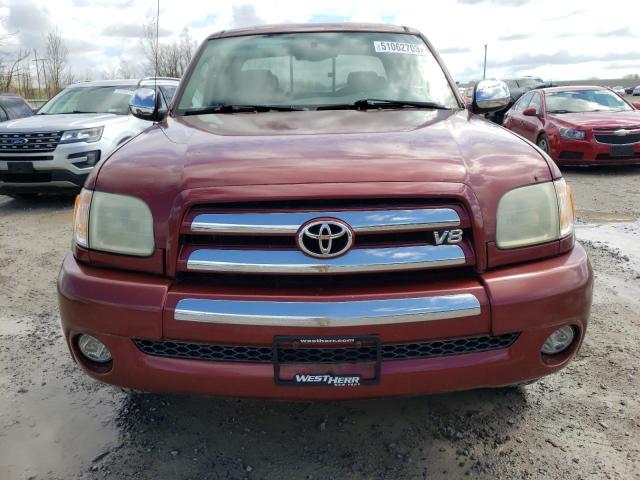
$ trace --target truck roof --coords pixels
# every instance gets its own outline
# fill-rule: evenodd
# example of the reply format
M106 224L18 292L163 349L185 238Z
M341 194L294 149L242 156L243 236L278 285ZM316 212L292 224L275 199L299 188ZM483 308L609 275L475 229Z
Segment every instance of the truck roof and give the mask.
M209 36L208 39L227 37L252 35L259 34L284 33L325 32L343 32L348 31L369 32L392 33L402 33L419 34L418 30L408 27L382 24L368 23L299 23L297 24L278 24L247 27L216 32Z

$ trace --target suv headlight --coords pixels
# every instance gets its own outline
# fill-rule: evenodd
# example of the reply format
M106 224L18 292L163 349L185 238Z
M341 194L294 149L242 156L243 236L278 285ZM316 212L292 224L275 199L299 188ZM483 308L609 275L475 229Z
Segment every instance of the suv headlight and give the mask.
M60 143L88 142L89 143L96 142L100 139L104 129L104 126L89 128L85 129L73 130L64 131L61 137Z
M574 225L574 207L571 189L562 178L553 182L548 182L517 188L504 194L499 202L497 212L496 241L498 248L508 249L544 243L562 238L572 233Z
M154 252L155 246L153 228L153 219L150 209L144 201L132 196L99 192L93 192L83 189L77 199L74 217L74 239L77 244L90 249L113 253L137 256L149 256Z

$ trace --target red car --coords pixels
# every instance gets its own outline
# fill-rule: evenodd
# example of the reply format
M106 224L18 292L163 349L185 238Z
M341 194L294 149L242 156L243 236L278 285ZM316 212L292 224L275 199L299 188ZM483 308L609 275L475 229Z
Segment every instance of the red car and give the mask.
M529 143L486 121L481 115L505 107L510 97L504 82L479 81L468 111L433 46L417 30L395 26L333 24L274 26L227 31L211 35L200 48L182 80L169 111L161 110L152 89L139 89L131 99L132 114L158 122L101 161L87 180L75 208L73 251L64 260L58 281L62 328L73 358L88 375L107 383L154 392L185 392L223 396L318 400L409 395L518 384L550 374L569 364L585 337L592 295L592 272L585 250L575 242L572 195L556 164Z
M529 92L521 97L505 115L503 126L515 132L536 144L560 165L603 165L640 163L640 104L628 102L610 90L602 87L574 86L547 88Z

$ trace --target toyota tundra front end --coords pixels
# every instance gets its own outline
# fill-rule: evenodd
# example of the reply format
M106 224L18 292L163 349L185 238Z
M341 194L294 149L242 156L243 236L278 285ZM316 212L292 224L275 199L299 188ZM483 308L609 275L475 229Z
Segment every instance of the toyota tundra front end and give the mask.
M289 25L227 31L209 36L195 56L168 112L158 110L153 91L139 90L130 101L133 114L157 122L94 169L75 204L73 252L64 259L58 282L63 332L73 357L88 375L104 382L150 392L184 392L221 396L316 400L411 395L525 383L563 368L578 351L585 335L592 294L592 272L586 253L574 239L572 194L553 161L532 145L476 114L502 109L510 94L503 82L483 81L475 88L473 106L467 111L440 59L423 35L406 27L359 25Z

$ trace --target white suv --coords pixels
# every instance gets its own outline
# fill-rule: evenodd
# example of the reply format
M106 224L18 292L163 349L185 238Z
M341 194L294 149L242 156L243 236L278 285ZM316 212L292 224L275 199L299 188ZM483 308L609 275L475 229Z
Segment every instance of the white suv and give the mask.
M83 82L69 86L44 105L34 116L0 123L0 193L17 197L33 196L46 191L77 190L82 187L87 176L101 158L105 157L117 147L150 126L152 122L137 118L130 114L129 102L136 88L157 86L160 93L161 108L167 108L180 81L173 78L146 78L141 80L119 80Z

